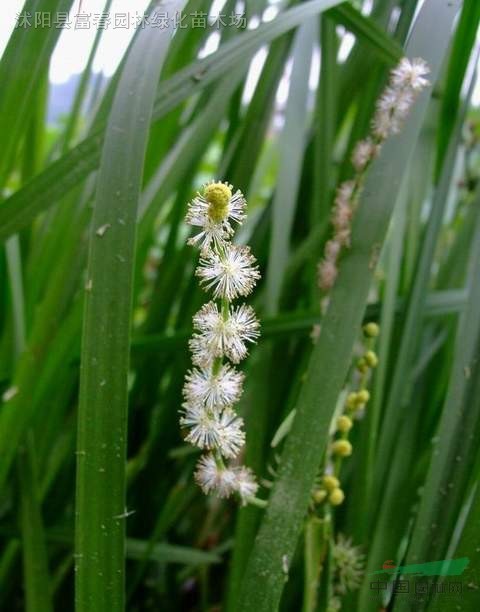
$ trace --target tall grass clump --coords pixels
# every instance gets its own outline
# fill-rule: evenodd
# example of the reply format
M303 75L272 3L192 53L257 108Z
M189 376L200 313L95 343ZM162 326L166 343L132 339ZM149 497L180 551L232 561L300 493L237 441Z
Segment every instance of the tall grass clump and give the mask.
M26 0L16 16L5 13L9 37L0 59L0 407L0 609L14 612L191 610L339 612L477 610L479 598L480 334L480 123L477 76L480 5L477 0L329 0L249 1L171 0L139 4L127 19L115 2L106 1L101 17L93 19L89 0ZM82 56L84 71L60 88L51 77L67 42ZM91 48L81 52L75 26L91 14ZM111 51L119 62L110 78L96 71ZM111 46L109 31L122 23L126 49Z

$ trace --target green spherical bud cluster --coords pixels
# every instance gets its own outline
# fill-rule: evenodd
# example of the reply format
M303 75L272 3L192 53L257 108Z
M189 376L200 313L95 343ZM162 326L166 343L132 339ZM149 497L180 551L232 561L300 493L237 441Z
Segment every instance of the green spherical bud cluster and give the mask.
M323 484L323 485L327 491L331 492L332 491L340 486L340 482L339 481L335 476L331 475L324 475L322 480Z
M313 493L313 498L315 502L315 503L319 504L323 502L326 499L327 495L327 491L323 489L316 489Z
M365 353L364 358L365 361L369 368L375 368L378 364L378 357L377 355L374 351L370 350Z
M223 221L228 216L228 207L230 200L232 197L232 192L228 184L219 182L207 184L204 188L204 197L209 204L208 214L212 220L216 223Z
M364 357L361 357L357 362L357 368L359 372L363 374L367 372L369 368L369 367Z
M351 443L347 440L343 439L340 439L333 442L332 447L332 452L336 455L342 457L346 457L352 455L352 447Z
M370 394L368 390L366 389L361 389L357 394L357 406L366 404L369 400L370 398Z
M339 488L335 488L330 494L328 500L333 506L337 506L343 503L343 502L345 498L344 492Z
M370 322L365 325L364 325L363 329L365 336L372 338L377 337L379 334L380 330L379 325L373 322Z
M355 392L350 392L347 397L346 404L347 408L354 409L356 408L357 404L357 393Z
M370 393L365 389L356 392L352 392L347 396L346 405L347 411L354 412L365 408L365 404L369 401L370 397ZM340 431L342 431L339 426L337 420L337 426ZM344 426L346 427L349 425L345 422ZM349 418L348 416L345 418ZM348 429L345 430L348 431Z
M341 432L342 433L348 433L352 427L353 426L353 422L352 420L349 416L345 415L341 415L337 420L337 430Z

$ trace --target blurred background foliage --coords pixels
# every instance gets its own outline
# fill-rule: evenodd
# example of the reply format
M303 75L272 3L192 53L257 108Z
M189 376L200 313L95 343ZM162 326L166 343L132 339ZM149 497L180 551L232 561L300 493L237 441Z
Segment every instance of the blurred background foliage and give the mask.
M419 10L435 3L414 0L214 2L166 2L167 9L210 12L210 26L178 28L174 36L157 29L166 42L148 42L139 26L116 72L109 80L91 69L104 31L99 29L83 73L74 80L74 95L52 115L63 91L52 98L48 66L61 30L53 28L15 28L0 61L0 181L2 192L0 207L0 383L3 396L0 411L0 609L36 611L73 609L76 452L80 368L92 368L89 346L100 345L104 364L128 384L128 436L125 484L123 454L106 466L108 480L101 500L92 493L104 480L84 480L84 508L126 493L126 595L115 598L111 610L275 610L274 598L248 605L248 592L270 593L269 577L242 582L252 548L253 568L261 567L262 557L252 543L264 511L204 497L192 479L197 452L183 444L178 419L192 316L206 299L194 279L195 254L186 244L185 205L207 179L229 180L247 196L249 218L237 236L240 243L250 243L264 277L252 300L262 322L262 337L246 364L246 388L240 408L247 425L246 461L264 481L281 469L281 444L272 449L273 434L296 405L314 347L310 331L322 320L315 268L329 236L329 215L335 187L351 173L350 157L354 144L368 132L375 102L405 45ZM388 591L373 599L368 575L389 558L397 564L469 556L469 582L478 584L480 512L478 487L480 411L478 385L480 230L478 177L480 172L477 70L479 1L464 0L454 28L436 23L429 11L431 42L419 33L420 47L442 61L420 132L411 130L389 150L384 161L392 170L371 182L361 209L373 191L393 212L372 280L361 274L339 297L357 318L380 322L379 365L372 382L370 407L352 434L354 453L342 478L347 499L335 515L336 527L362 549L367 562L363 587L344 598L344 610L401 609L402 599ZM295 553L288 554L288 582L282 576L282 610L314 610L304 599L305 560L302 534ZM123 260L123 235L105 228L105 251L94 255L102 227L90 224L102 203L117 213L124 203L130 241L136 228L136 248ZM81 393L88 418L105 419L104 433L115 427L118 402L85 385ZM81 345L85 291L96 291L91 278L104 278L109 288L98 308L107 316L105 327L86 326ZM480 596L473 588L448 605L440 598L417 604L419 610L478 610ZM73 0L26 0L24 12L79 12ZM360 330L338 312L338 345L352 348ZM216 13L245 15L247 28L224 25L215 20ZM335 405L322 405L322 387L318 391L318 419L330 419ZM132 209L123 197L137 177L141 184ZM118 329L107 313L126 304L127 312ZM129 150L145 156L143 175L128 160ZM108 145L117 130L123 130L130 149ZM109 593L78 610L106 610ZM158 88L142 77L141 49L147 76L161 70ZM344 359L338 358L338 385L348 380ZM357 302L356 284L368 288L368 303ZM162 44L157 63L149 56L149 44ZM337 367L334 351L317 371ZM291 514L300 533L305 507ZM131 346L122 350L132 312ZM439 42L433 33L436 27L450 33ZM114 168L128 168L117 186ZM318 440L318 465L327 440ZM145 115L134 115L144 95ZM136 78L143 89L125 89ZM163 9L150 4L147 15ZM271 561L281 574L280 557ZM281 520L289 521L288 502ZM327 609L321 596L316 609Z

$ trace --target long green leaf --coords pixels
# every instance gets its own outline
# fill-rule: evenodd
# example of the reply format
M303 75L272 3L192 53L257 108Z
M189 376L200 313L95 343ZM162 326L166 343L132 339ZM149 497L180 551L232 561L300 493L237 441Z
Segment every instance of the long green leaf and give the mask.
M478 307L480 300L480 285L477 280L480 267L480 216L478 214L469 266L468 285L470 294L466 309L462 315L457 334L452 373L432 456L406 562L414 563L424 559L438 559L445 552L452 526L459 512L459 505L465 494L464 487L472 466L471 453L476 453L476 442L472 439L480 421L479 404L465 401L469 387L478 375L478 349L480 341L480 313ZM475 202L478 207L479 196ZM442 525L442 529L438 529L438 525Z
M0 94L0 148L2 152L0 159L0 184L3 188L17 148L21 139L21 133L34 109L32 99L48 67L50 56L61 32L61 27L37 27L32 22L37 15L50 16L53 23L58 13L68 12L74 0L27 0L20 15L20 24L22 17L26 19L26 27L15 28L0 62L0 81L3 85Z
M164 543L159 543L153 545L148 554L148 560L160 563L173 563L190 565L220 563L221 557L213 552L209 552L196 549L189 547L177 546ZM129 538L126 545L127 555L130 559L139 560L143 560L146 546L146 542L140 540Z
M20 521L22 535L23 561L26 597L26 612L53 612L50 588L51 588L48 569L48 559L44 534L43 522L40 511L40 494L38 488L38 475L35 469L34 462L35 456L33 442L33 436L29 434L26 447L20 450L18 462L18 473L21 486Z
M293 63L289 94L285 116L285 124L280 139L281 160L279 166L279 174L272 209L272 229L266 283L266 309L271 315L277 311L284 272L287 264L290 248L290 238L305 146L307 125L305 120L309 88L308 84L313 45L317 37L317 25L314 20L298 29L293 46Z
M322 325L322 332L313 352L307 375L299 399L292 430L286 442L277 479L246 572L239 609L243 611L270 612L277 609L285 580L285 569L291 563L302 520L307 508L311 489L326 442L329 427L339 393L347 371L355 338L359 330L377 253L383 242L394 204L391 193L397 191L416 141L428 105L428 95L423 95L416 104L411 117L400 136L387 143L378 161L372 166L354 223L352 247L342 262L338 279L331 297L331 302ZM430 66L435 81L446 50L458 5L448 0L427 0L420 13L407 48L407 54L423 57Z
M124 608L125 499L126 422L133 268L136 220L146 146L156 86L170 40L170 28L161 32L147 26L138 37L130 52L120 79L108 123L100 166L90 241L88 281L82 350L77 452L76 544L76 608L78 612L111 610L121 612ZM161 8L171 15L183 7L183 0L172 0L164 3Z
M449 151L446 157L441 178L436 190L426 231L418 256L418 261L412 286L409 294L405 316L405 322L402 328L402 339L396 358L396 366L384 414L384 424L378 448L376 478L376 491L380 491L388 470L389 455L392 451L393 445L404 410L398 410L398 405L405 407L408 401L412 388L412 382L408 377L409 364L414 352L420 327L423 319L424 309L433 260L448 200L457 153L457 149L461 136L464 116L468 107L465 103L462 114L458 116L456 130L449 147Z
M353 33L362 43L366 42L370 44L383 61L387 63L396 63L402 56L402 47L393 39L379 26L370 18L363 15L354 6L346 2L329 11L327 15Z
M33 432L29 431L24 445L20 450L17 462L17 469L20 493L20 526L22 537L22 545L26 606L27 612L51 612L53 609L50 590L50 584L45 536L41 509L38 474ZM13 236L7 242L7 258L12 296L12 316L14 323L14 352L16 361L25 348L25 315L20 244L18 236Z
M480 17L480 3L476 0L465 0L457 28L457 31L450 56L444 93L442 97L442 102L439 120L437 162L436 170L439 175L455 125L455 118L460 105L460 94L466 70L476 38Z

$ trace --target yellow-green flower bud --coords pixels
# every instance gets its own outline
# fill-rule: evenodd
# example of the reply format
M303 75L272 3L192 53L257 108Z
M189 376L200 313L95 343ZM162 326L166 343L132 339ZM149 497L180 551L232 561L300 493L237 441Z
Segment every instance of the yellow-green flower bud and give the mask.
M327 497L327 493L328 492L323 489L316 489L313 494L313 498L315 502L315 503L319 504L323 502L326 498Z
M346 457L352 455L352 447L351 443L347 440L343 439L335 440L332 446L332 453L341 457Z
M331 475L325 475L322 480L323 484L327 491L331 492L332 491L340 486L340 482L339 481L335 476Z
M369 400L370 398L370 394L368 390L365 389L361 389L357 394L357 407L362 404L366 404Z
M374 368L378 365L378 359L377 355L374 351L370 350L365 353L364 357L365 361L369 367Z
M367 372L369 366L368 365L365 359L366 358L361 357L357 362L357 368L359 371L359 372L363 373Z
M357 404L357 393L355 392L350 392L347 397L346 404L348 408L355 408Z
M338 417L337 422L337 429L342 433L348 433L352 427L353 425L351 418L346 415L342 415Z
M228 205L232 196L232 192L228 184L218 182L207 184L204 188L204 196L209 204L208 214L212 220L217 223L222 221L228 216Z
M369 322L363 327L364 333L367 337L377 337L379 334L380 330L379 326L375 323L373 322Z
M341 488L336 488L330 493L329 497L329 501L331 505L337 506L343 503L345 497L344 493Z

